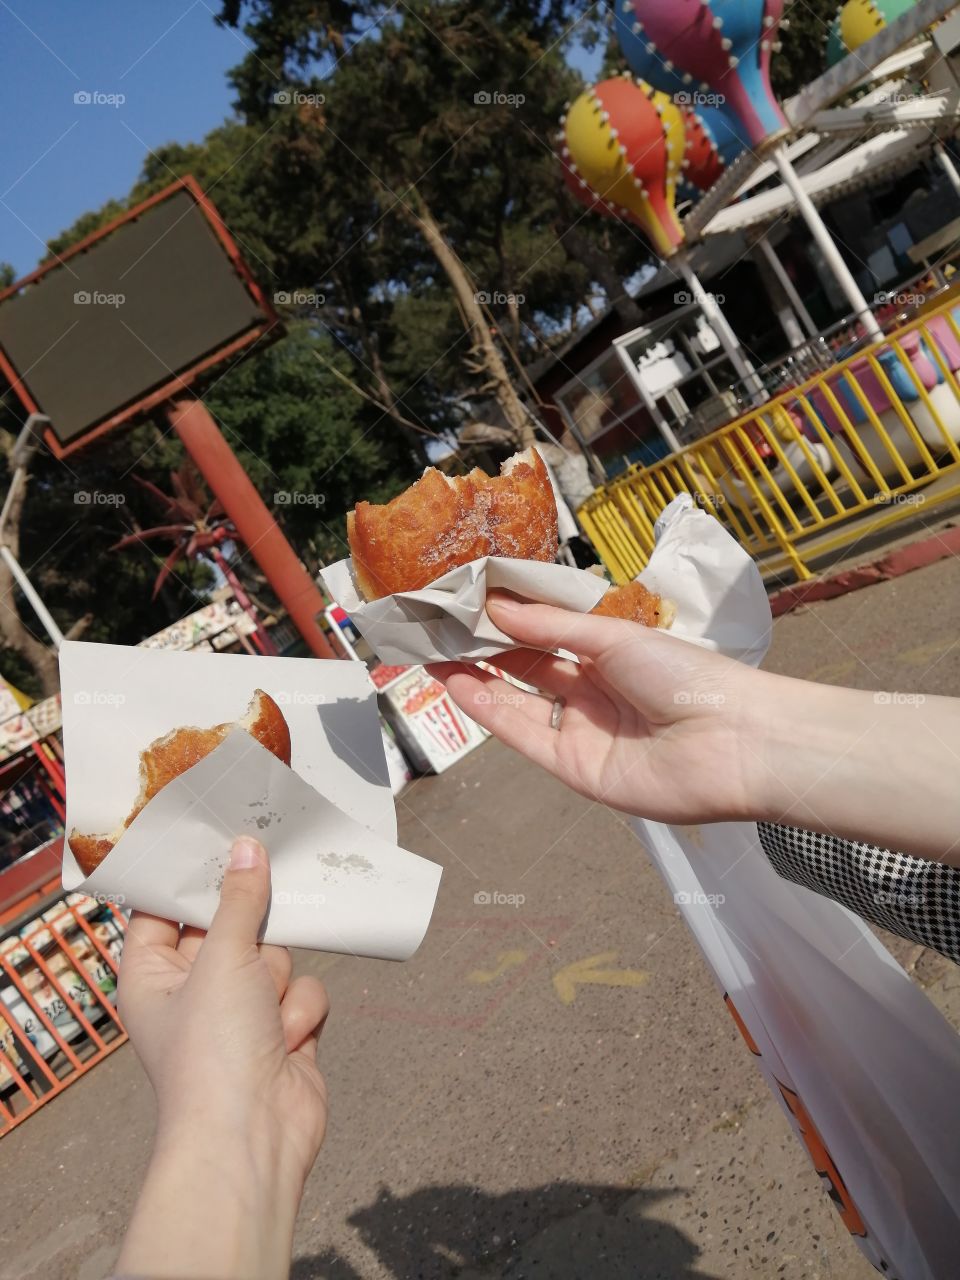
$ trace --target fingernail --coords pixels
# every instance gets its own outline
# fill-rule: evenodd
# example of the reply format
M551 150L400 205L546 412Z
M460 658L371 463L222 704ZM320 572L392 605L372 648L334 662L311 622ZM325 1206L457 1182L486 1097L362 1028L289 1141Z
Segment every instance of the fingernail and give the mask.
M489 599L488 603L493 605L503 612L516 612L521 606L519 602L510 596L498 594L494 594Z
M265 859L265 852L259 842L251 838L242 837L233 842L228 869L234 871L251 869L260 865Z

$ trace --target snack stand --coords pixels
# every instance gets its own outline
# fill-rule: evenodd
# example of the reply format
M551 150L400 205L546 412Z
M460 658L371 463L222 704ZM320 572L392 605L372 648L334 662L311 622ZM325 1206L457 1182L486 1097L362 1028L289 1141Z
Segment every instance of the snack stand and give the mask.
M421 666L389 665L381 663L357 631L340 605L334 603L325 610L327 620L349 658L366 664L372 681L378 691L386 753L396 794L411 777L409 765L419 773L441 773L482 743L489 734L459 710L449 697L444 686ZM400 786L395 785L395 758L399 753L404 774Z
M462 714L450 698L444 686L421 666L393 667L380 664L371 670L370 675L379 692L382 713L393 730L404 753L419 772L441 773L483 742L488 735L480 726Z

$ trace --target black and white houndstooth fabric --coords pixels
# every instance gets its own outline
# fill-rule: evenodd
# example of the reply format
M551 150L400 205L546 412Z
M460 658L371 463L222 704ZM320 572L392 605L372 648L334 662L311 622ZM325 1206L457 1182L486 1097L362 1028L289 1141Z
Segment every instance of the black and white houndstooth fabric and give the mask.
M835 900L871 922L912 941L931 947L960 964L960 870L932 861L885 850L873 845L786 826L758 823L760 843L775 870L782 877Z

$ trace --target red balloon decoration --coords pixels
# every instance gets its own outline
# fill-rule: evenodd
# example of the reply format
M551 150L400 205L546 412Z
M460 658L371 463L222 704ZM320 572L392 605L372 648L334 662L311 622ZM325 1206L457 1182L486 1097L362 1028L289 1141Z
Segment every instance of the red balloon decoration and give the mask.
M724 169L724 162L713 139L708 132L697 112L691 108L683 107L686 144L683 166L685 179L701 191L707 191L721 175Z

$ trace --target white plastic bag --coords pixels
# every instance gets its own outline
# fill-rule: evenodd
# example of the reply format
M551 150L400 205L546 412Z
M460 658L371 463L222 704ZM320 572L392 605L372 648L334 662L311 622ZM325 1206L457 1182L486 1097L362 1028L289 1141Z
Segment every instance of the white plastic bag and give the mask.
M717 824L682 829L636 819L635 828L664 877L764 1075L805 1145L844 1221L869 1261L891 1280L954 1280L960 1273L960 1038L862 921L840 905L777 876L761 849L755 825ZM679 602L678 629L685 637L758 665L770 630L765 594L766 628L758 628L762 583L747 556L712 517L695 510L685 494L668 507L657 524L657 545L641 580ZM741 567L725 581L714 550L725 540L729 545L721 559L726 571L737 557ZM693 579L699 583L693 613L688 603Z

